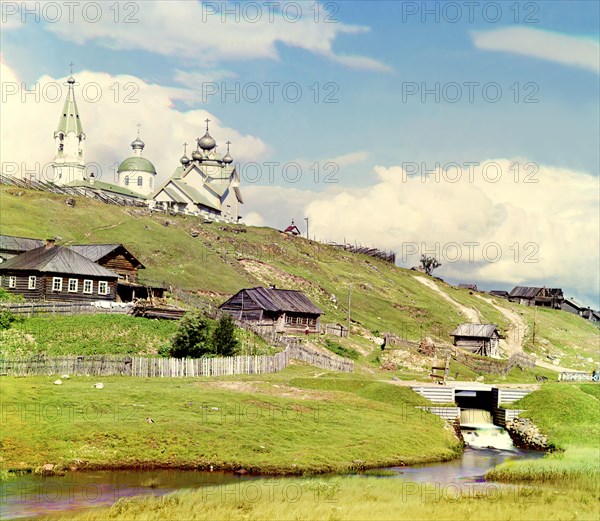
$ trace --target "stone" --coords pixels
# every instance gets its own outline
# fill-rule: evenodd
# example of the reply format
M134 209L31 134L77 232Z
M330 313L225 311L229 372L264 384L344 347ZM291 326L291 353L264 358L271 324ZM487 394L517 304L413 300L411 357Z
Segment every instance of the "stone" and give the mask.
M560 359L554 359L552 363L557 366L560 364Z
M104 384L102 383L96 383L93 387L97 389L102 389L104 388Z
M56 380L52 383L55 385L62 385L63 382L59 379Z
M62 379L66 379L65 380L70 378L70 376L66 374L65 374L61 376Z

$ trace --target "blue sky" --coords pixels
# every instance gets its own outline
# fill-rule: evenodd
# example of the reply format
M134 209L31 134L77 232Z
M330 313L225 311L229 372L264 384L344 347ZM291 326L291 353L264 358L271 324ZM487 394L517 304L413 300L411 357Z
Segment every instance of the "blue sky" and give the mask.
M591 256L598 272L597 197L583 200L599 173L599 2L480 2L468 16L468 2L321 2L320 23L314 23L315 2L287 2L292 17L299 7L304 17L297 24L282 19L279 7L271 24L262 3L263 17L254 24L243 18L249 3L229 2L228 8L240 11L240 22L211 13L226 6L225 2L187 2L120 2L118 24L107 2L98 23L88 23L76 12L77 23L61 23L48 23L41 11L39 22L13 12L12 2L3 2L2 63L18 80L30 85L43 78L65 78L71 60L76 78L109 75L117 81L132 77L143 86L151 85L156 97L146 97L142 88L136 109L143 117L142 134L148 145L144 155L155 162L163 179L177 166L182 140L171 139L185 118L187 143L204 133L202 121L207 111L226 137L233 134L232 152L241 165L258 161L264 170L260 183L246 182L246 213L251 223L282 227L291 218L313 217L314 231L321 239L353 237L355 241L398 250L407 236L433 242L454 240L453 227L434 233L429 224L406 220L408 199L417 197L406 182L386 212L390 220L370 218L380 206L364 207L364 222L349 229L339 222L344 208L335 205L346 196L361 201L373 197L385 177L377 167L389 170L406 163L447 164L503 159L538 164L544 181L530 197L543 193L548 208L515 204L524 197L517 182L500 201L490 185L478 188L493 210L512 217L522 210L524 227L537 230L519 240L540 243L539 281L565 285L583 301L597 303L598 275L590 273L591 283L560 271L566 261L552 244L557 233L570 242L557 249L574 248L568 271L590 270L590 263L579 265L578 256ZM136 112L120 104L100 111L80 101L83 124L88 136L87 159L107 163L127 157L129 141L135 136ZM511 266L491 274L459 262L440 274L454 280L466 278L509 286L521 280L524 266ZM256 103L213 95L202 101L201 89L208 81L221 88L243 88L253 81L262 87L262 100ZM273 183L266 180L265 161L301 164L303 177L296 183L286 182L279 167ZM434 193L418 191L424 206L439 207L457 231L470 228L469 216L455 216ZM51 156L56 106L48 108L49 119L37 145ZM331 161L337 164L336 183L315 182L309 165L317 162L322 172ZM466 190L448 184L447 197L460 207L470 203ZM297 82L303 98L294 104L283 99L282 85ZM474 240L485 241L503 227L494 222L472 233ZM496 103L485 99L482 85L498 85L502 94ZM164 99L173 101L155 121L150 115ZM421 100L421 88L436 89L442 94L438 103L432 94ZM267 82L276 82L274 103L269 103ZM133 10L136 23L125 25L121 20ZM565 190L580 190L582 197L564 198ZM555 221L556 205L566 212L563 221ZM323 17L332 12L337 23L322 23ZM570 187L555 184L575 174ZM473 102L468 101L468 82L473 83ZM563 232L562 227L582 226L577 232ZM444 98L458 97L457 84L463 96L453 103ZM422 13L438 9L439 19ZM336 103L325 103L323 97L329 93ZM10 149L18 161L24 151ZM525 270L529 282L536 274ZM487 223L487 216L472 216Z

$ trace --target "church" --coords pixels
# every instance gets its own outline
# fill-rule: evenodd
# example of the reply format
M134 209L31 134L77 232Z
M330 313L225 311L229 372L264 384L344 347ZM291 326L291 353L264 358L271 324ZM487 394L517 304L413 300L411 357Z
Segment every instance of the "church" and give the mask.
M86 167L84 152L86 139L75 98L75 80L71 74L67 80L68 92L54 137L55 143L55 154L52 166L53 177L52 183L59 186L90 188L123 198L141 200L152 209L197 216L207 220L238 223L241 219L239 212L243 200L240 188L240 178L230 154L230 141L226 143L228 152L222 157L217 151L217 144L210 134L208 124L210 120L206 119L206 131L203 137L196 139L196 148L191 154L191 159L187 155L187 142L184 146L184 153L170 178L157 187L156 179L158 174L152 162L142 155L146 144L140 138L138 124L138 135L131 144L132 154L120 163L113 180L107 175L96 175Z

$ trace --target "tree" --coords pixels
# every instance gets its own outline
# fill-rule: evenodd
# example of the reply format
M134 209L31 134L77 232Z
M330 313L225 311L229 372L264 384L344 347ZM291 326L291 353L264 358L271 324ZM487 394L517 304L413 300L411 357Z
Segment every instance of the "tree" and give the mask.
M235 334L235 324L230 314L225 313L220 319L212 335L212 342L215 353L219 356L233 356L239 351L239 342Z
M186 313L181 320L177 331L174 337L169 353L170 357L183 358L198 358L215 353L211 339L210 323L207 318L203 315L199 313Z
M430 257L422 254L420 262L424 270L427 275L432 275L433 271L437 268L441 266L441 263L434 257Z

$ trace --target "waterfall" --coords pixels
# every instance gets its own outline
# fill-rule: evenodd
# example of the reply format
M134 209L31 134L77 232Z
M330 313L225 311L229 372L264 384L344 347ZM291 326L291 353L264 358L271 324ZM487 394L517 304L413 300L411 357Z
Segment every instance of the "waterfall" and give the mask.
M501 427L493 424L491 414L489 411L478 409L461 409L460 427L466 444L472 447L479 448L492 448L508 450L514 449L514 445L507 431Z

